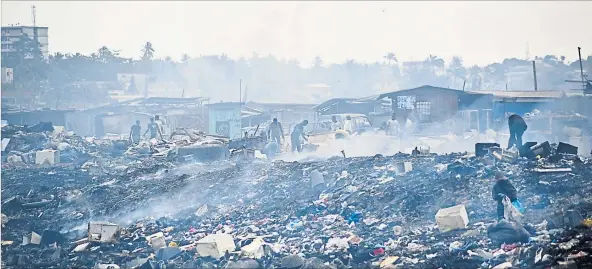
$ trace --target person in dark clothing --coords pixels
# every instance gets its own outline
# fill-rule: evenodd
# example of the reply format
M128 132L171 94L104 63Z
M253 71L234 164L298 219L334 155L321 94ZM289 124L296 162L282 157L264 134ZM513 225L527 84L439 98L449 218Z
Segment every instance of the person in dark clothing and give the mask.
M512 147L514 145L518 148L522 147L522 136L526 130L527 126L524 120L521 116L514 114L509 117L508 122L510 132L510 136L508 144L508 149Z
M284 137L283 128L280 122L278 122L277 118L273 118L272 123L270 123L267 133L267 137L269 138L278 145L281 145L281 141Z
M302 146L300 142L300 138L301 136L304 140L308 141L308 138L305 136L304 131L304 127L308 125L308 121L304 119L304 121L296 125L293 130L291 134L291 136L292 152L299 151L297 152L302 152Z
M135 145L139 143L140 141L141 133L141 129L140 122L141 121L137 120L135 125L132 125L131 128L129 138L130 142Z
M502 173L496 173L495 178L496 182L493 187L492 192L492 198L498 203L497 208L498 220L504 219L504 207L502 200L507 196L513 204L517 199L517 191L513 185L509 181Z
M149 131L150 133L150 139L153 139L157 137L157 134L160 134L162 140L162 135L159 128L157 123L156 123L154 118L150 118L150 123L147 125L147 129L145 133L143 134L146 135Z

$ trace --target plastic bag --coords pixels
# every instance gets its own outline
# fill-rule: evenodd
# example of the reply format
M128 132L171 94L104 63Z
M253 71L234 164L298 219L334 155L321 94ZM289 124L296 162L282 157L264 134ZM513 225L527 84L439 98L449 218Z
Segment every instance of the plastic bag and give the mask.
M515 207L508 197L505 197L502 203L503 203L504 207L504 218L509 221L513 221L520 222L522 217L523 217L522 213Z
M512 204L520 213L524 213L525 209L521 204L519 200L515 200L517 201L512 202Z

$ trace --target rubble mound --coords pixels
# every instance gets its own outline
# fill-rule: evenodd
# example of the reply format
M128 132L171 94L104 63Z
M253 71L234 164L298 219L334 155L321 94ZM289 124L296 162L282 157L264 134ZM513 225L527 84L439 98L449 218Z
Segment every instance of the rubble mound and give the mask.
M8 268L100 268L108 268L108 264L125 268L275 268L492 268L510 268L505 266L528 268L542 268L550 266L592 266L590 215L592 165L588 162L565 158L556 165L572 171L537 170L541 163L524 159L509 163L459 154L414 156L398 154L386 157L335 158L306 162L265 162L237 163L223 162L177 166L161 159L145 158L119 169L111 169L98 173L72 165L22 169L10 168L2 170L2 211L3 215L2 244L2 264ZM490 195L495 172L502 172L517 189L519 198L526 210L524 228L531 235L525 243L496 242L487 233L488 227L496 223L496 203ZM438 229L435 216L439 210L462 204L469 218L465 226L445 232ZM118 225L122 229L116 238L88 234L88 222L107 221ZM35 242L36 235L41 235L41 242ZM221 233L232 236L230 242Z

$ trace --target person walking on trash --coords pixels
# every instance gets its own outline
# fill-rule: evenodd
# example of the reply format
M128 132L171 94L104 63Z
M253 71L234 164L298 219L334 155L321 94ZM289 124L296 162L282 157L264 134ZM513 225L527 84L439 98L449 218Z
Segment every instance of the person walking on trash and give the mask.
M305 120L295 126L291 134L291 136L292 152L299 151L297 152L302 152L302 145L300 141L300 137L301 137L308 142L308 138L305 136L304 131L304 127L308 125L308 120Z
M137 120L135 125L132 125L131 128L129 136L129 140L133 145L137 145L140 141L141 133L141 129L140 122L141 121Z
M393 113L390 120L387 121L386 126L386 131L387 135L392 136L398 136L400 128L400 124L399 123L396 119L396 115Z
M162 138L162 134L159 128L157 123L155 123L155 119L154 118L150 118L150 123L147 125L147 129L145 133L144 132L144 137L149 131L150 133L150 139L154 139L157 138L157 134L160 134L161 140Z
M503 201L507 196L514 207L516 207L519 211L523 210L521 205L517 197L517 190L502 173L496 171L495 178L496 182L492 189L492 197L497 203L497 210L498 220L504 219L504 206Z
M268 138L273 142L277 143L278 146L281 145L281 141L284 137L283 128L280 122L278 122L277 118L273 118L273 119L268 128L267 135Z
M352 117L348 115L347 117L346 115L346 120L344 122L343 126L343 130L349 133L349 134L353 134L354 132L354 127L353 122L351 118Z
M527 125L522 117L518 115L514 114L508 118L508 127L509 125L510 136L508 144L508 149L515 145L518 150L522 145L522 137L524 133L527 129Z

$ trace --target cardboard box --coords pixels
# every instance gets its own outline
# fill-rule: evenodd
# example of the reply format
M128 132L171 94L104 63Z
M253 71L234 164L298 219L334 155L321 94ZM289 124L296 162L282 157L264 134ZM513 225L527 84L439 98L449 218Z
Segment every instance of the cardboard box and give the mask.
M120 227L116 224L107 222L90 222L88 225L88 242L117 242L120 231Z
M221 234L212 234L207 236L196 242L196 250L199 256L204 257L212 257L218 259L225 255L226 251L234 251L236 247L234 243L233 239L231 235L227 234L219 233Z
M36 152L35 161L35 163L39 165L45 163L52 164L52 165L60 162L60 152L56 150L44 150Z
M468 215L466 211L465 206L461 204L456 206L440 209L435 216L438 227L441 232L447 232L456 229L462 229L466 228L469 222Z

